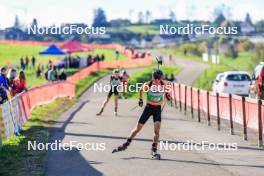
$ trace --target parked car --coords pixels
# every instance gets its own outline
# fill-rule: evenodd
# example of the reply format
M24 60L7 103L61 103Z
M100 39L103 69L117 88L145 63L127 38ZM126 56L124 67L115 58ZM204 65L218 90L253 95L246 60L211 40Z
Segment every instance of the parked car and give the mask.
M247 72L243 71L226 71L228 72L221 73L217 75L215 80L213 82L212 89L214 92L223 93L234 94L244 96L248 96L249 92L249 87L251 83L251 78L249 74Z

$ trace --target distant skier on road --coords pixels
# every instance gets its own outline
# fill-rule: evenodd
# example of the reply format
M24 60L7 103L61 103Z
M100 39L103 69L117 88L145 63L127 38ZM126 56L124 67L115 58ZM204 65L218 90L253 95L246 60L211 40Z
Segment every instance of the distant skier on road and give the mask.
M110 84L111 88L109 92L107 97L103 103L103 104L99 113L95 114L98 116L99 116L103 113L104 109L109 101L112 95L114 94L115 96L114 100L115 104L115 107L114 112L115 116L117 116L118 104L118 94L119 96L118 88L121 84L122 78L120 75L120 73L118 69L114 69L116 70L113 70L113 73L110 78Z

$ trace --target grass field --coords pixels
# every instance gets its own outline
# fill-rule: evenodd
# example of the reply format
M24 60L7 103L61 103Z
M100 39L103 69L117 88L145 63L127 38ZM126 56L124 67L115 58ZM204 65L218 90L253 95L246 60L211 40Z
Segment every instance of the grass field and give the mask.
M135 33L143 35L149 34L147 35L159 35L160 33L160 24L141 24L143 25L138 24L136 25L131 25L125 26L113 27L107 28L107 32L120 33ZM163 24L163 26L168 25L168 26L179 27L184 27L187 25L183 23L165 23L167 24ZM196 26L200 26L200 24L194 22L193 25Z
M7 65L12 64L19 65L21 56L26 57L24 56L28 56L30 58L34 55L37 59L37 63L38 63L46 64L50 58L54 61L56 61L63 58L64 56L41 55L37 54L41 51L47 48L46 46L27 46L8 44L0 44L0 65ZM100 54L98 55L104 54L107 61L115 60L115 57L114 50L108 49L96 49L92 52L75 53L71 55L78 55L83 56L86 58L88 54L93 54L91 55ZM125 55L120 53L120 59L121 59L125 58Z
M251 74L254 67L255 67L255 63L252 60L252 53L248 52L240 52L237 58L234 59L226 56L222 54L220 56L220 64L218 65L213 64L209 62L207 64L211 65L210 66L207 70L205 70L203 74L197 79L193 85L194 86L203 89L207 90L211 90L212 82L215 78L217 74L226 71L239 71L237 70L244 71L248 71L250 75ZM197 62L203 62L201 57L196 56L192 55L185 55L178 50L180 49L174 48L171 48L167 49L160 49L160 51L168 55L170 54L176 58L193 60Z
M129 26L125 27L125 29L131 32L138 33L147 34L154 35L158 35L159 33L159 26L155 25L140 25L136 26Z
M41 64L45 65L45 68L49 60L51 60L54 62L59 61L57 60L63 59L64 56L41 55L37 54L41 51L47 48L46 46L26 46L10 44L0 44L0 67L5 65L12 66L20 66L20 59L23 55L23 57L27 56L31 59L32 55L36 57L36 65ZM97 49L92 52L76 53L72 54L75 55L79 55L82 57L86 58L88 54L96 55L96 54L100 55L104 54L105 55L105 59L106 61L110 61L115 60L115 57L114 50L108 49ZM43 78L36 78L34 69L29 69L25 71L27 79L27 86L30 87L37 85L44 84L42 83L48 82ZM119 60L124 59L125 55L120 53ZM68 70L71 72L72 74L72 70ZM31 67L31 63L30 61L30 65Z
M111 73L111 71L109 70L100 70L102 71L95 72L93 73L89 76L77 82L76 87L76 96L79 97L81 96L83 92L87 89L94 83L99 79L105 76L106 75Z
M252 63L251 56L251 54L247 52L242 52L244 53L239 53L239 56L235 59L230 58L223 56L225 55L220 55L221 60L221 64L218 65L210 64L210 67L206 70L204 72L195 82L194 85L196 87L208 90L211 90L212 86L212 82L215 78L217 74L226 71L248 71L249 74L252 74L252 71L255 65L253 61Z
M120 33L129 33L127 32L135 33L146 34L155 35L159 34L159 26L155 25L131 25L129 26L115 27L111 27L107 29L107 32L111 32L115 33L119 32Z
M140 71L135 72L137 73L132 74L129 83L131 85L136 85L136 83L144 83L152 79L152 73L155 68L156 67L148 67L150 68L146 68ZM164 74L171 74L173 73L174 75L178 74L181 70L181 68L180 67L172 66L164 66L160 68L162 70ZM138 93L136 92L127 92L124 94L125 98L138 98Z

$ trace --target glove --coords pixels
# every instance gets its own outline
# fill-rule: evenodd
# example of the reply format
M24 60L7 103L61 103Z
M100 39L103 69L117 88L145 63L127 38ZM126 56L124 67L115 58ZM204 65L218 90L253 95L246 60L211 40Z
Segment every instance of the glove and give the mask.
M169 93L167 93L165 94L167 101L171 101L172 99L172 98Z
M143 105L143 100L141 99L140 98L138 104L141 108Z

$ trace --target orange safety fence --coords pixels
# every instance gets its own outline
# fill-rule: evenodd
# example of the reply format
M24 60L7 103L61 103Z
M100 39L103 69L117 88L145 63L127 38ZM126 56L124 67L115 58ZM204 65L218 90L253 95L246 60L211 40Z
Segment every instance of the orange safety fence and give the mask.
M26 92L21 95L21 98L22 106L26 114L27 118L30 118L30 112L36 107L43 104L49 103L56 99L57 98L62 97L66 97L73 98L75 95L75 85L70 83L66 81L59 81L55 83L49 83L42 86L36 87L33 88Z
M242 125L246 128L248 128L258 132L260 130L264 134L263 126L264 124L264 103L260 107L258 104L258 100L253 100L248 98L242 99L242 97L231 95L231 99L228 94L219 94L212 92L201 90L180 84L174 83L173 87L172 96L173 100L177 106L178 103L181 108L186 106L195 110L199 110L202 114L208 115L208 111L210 117L218 117L218 113L220 119L224 119L229 121L232 116L232 121ZM244 105L242 104L244 100ZM259 128L261 124L261 129ZM261 114L258 113L261 111ZM259 122L261 119L261 123Z
M199 97L200 102L200 106L201 110L205 113L207 113L207 92L205 91L200 90L200 95L199 93L200 99Z
M263 128L264 124L264 101L240 97L235 95L221 94L216 93L198 89L175 83L173 85L172 97L176 107L180 106L181 111L183 106L186 112L188 106L191 110L192 117L194 113L193 110L196 110L198 114L198 120L200 123L201 112L207 120L209 126L211 123L211 117L216 117L217 121L218 130L220 130L221 122L220 124L220 119L224 119L229 121L231 134L234 134L234 126L233 122L241 125L243 129L243 135L245 140L247 140L247 128L259 133L258 134L258 138L259 146L263 146L263 136L264 132Z
M0 110L1 110L0 117L0 130L1 134L0 137L5 140L12 136L13 134L18 135L21 130L24 124L30 117L31 111L36 107L40 105L49 103L57 98L62 97L66 97L73 98L75 95L75 85L65 81L59 81L54 83L48 83L39 87L35 87L14 97L10 100L2 104Z

